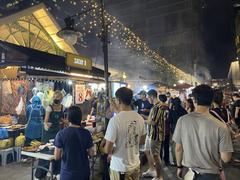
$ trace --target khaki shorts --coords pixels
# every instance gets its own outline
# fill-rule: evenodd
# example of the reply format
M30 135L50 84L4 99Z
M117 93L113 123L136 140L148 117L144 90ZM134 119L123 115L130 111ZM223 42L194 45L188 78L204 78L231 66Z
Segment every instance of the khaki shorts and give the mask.
M131 171L127 172L124 173L124 180L139 180L140 176L140 166L137 167L137 168ZM120 172L115 171L111 169L110 170L110 179L113 180L120 180Z
M157 141L151 140L151 153L154 155L160 155L161 145L162 147L162 141Z

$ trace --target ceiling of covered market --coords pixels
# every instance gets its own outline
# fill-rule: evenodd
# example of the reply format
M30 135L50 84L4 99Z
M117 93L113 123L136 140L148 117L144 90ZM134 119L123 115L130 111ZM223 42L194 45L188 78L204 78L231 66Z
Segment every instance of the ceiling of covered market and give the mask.
M193 73L192 71L193 63L192 59L196 56L194 51L189 51L194 44L193 43L197 38L195 29L197 25L197 12L194 8L193 0L124 0L113 0L115 1L106 0L105 3L107 11L118 19L152 49L159 53L171 63L183 69L189 73ZM158 67L153 68L154 65L149 57L142 55L130 48L123 48L120 41L110 37L109 58L109 66L127 72L129 78L133 80L144 80L148 79L154 81L158 80L165 81L167 80L166 74L158 72ZM53 15L54 19L60 27L64 27L64 18L81 11L82 4L76 0L43 0L41 1L19 0L16 5L5 7L10 1L4 0L0 0L0 13L4 16L18 12L32 5L32 2L38 3L43 2L48 8L48 12ZM83 33L84 37L74 46L79 53L89 56L93 59L94 64L103 64L102 44L99 38L96 36L97 30L92 30L91 33ZM76 18L77 29L81 31L89 19L86 18L82 20L80 18Z
M8 16L0 19L0 30L1 34L0 36L0 40L31 48L47 52L53 54L60 55L64 55L64 52L76 53L76 51L71 45L67 44L64 40L57 37L56 33L61 29L47 10L46 12L46 8L42 3L41 5L35 6L16 13L13 15Z

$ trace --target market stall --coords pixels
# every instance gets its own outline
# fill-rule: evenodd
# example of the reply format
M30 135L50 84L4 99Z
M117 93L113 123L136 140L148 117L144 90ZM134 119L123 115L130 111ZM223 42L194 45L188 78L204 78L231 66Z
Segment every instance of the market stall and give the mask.
M35 50L0 41L0 51L1 55L0 70L0 125L5 126L8 131L17 131L13 138L15 138L22 132L24 132L24 128L27 122L26 117L26 106L31 103L32 97L36 96L40 97L43 107L46 108L52 101L53 94L55 90L60 90L64 96L62 104L66 109L67 108L74 104L80 106L83 112L83 118L85 121L91 110L91 101L98 90L94 89L90 83L101 84L104 82L104 74L103 70L93 67L90 59L85 57L68 53L66 57L58 56ZM91 122L85 122L89 129L94 133L96 125L91 118Z

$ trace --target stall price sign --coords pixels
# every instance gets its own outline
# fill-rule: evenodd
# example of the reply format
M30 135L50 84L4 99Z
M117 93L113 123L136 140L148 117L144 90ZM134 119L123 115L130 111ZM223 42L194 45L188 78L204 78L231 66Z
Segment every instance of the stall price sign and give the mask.
M92 70L92 60L84 56L77 55L75 54L67 53L66 60L66 62L67 66L76 68L88 70Z
M84 84L77 84L75 87L75 104L82 104L85 100L86 92L86 88Z

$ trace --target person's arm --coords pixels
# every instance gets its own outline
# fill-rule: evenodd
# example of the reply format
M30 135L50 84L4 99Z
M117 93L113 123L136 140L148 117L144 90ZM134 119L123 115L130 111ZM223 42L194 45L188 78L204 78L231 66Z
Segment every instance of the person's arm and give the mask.
M234 117L235 119L238 118L238 114L239 114L240 107L236 107Z
M233 146L231 136L229 129L228 129L226 125L224 128L219 129L220 142L219 143L219 148L221 159L224 163L229 163L227 162L231 161L233 149Z
M57 160L61 159L62 151L60 148L55 147L54 154L54 159Z
M175 150L176 159L177 167L177 177L180 179L184 178L183 177L183 168L182 164L183 156L183 149L182 144L178 143L176 143Z
M100 148L104 148L105 144L106 144L106 140L104 139L103 139L100 144Z
M144 119L139 119L140 123L141 121L141 127L140 125L141 129L140 132L141 134L139 135L141 135L139 144L142 145L144 145L145 144L146 134L145 124Z
M54 152L54 156L55 160L57 160L61 159L62 153L63 143L61 135L61 130L56 136L54 142L55 149Z
M114 143L110 141L106 140L105 147L104 148L104 152L107 154L112 154L113 150Z
M183 149L182 144L178 143L176 143L175 149L175 153L176 157L177 167L181 167L182 165L183 153Z
M180 118L177 123L173 136L173 141L176 143L175 152L177 164L177 177L180 179L182 179L182 171L183 173L182 168L183 168L182 164L183 154L184 150L182 144L182 139L181 135L182 129L182 119Z
M48 123L50 115L51 111L52 113L52 109L49 105L46 109L46 112L44 120L44 128L47 132L49 128Z
M232 156L232 152L222 152L221 154L220 152L221 158L221 160L225 163L227 163L231 161Z
M142 135L140 139L140 145L144 145L145 144L146 134L144 135Z
M106 154L111 154L113 151L113 147L115 142L117 138L117 127L115 118L111 118L113 119L110 119L107 129L105 136L106 144L105 142L104 151Z
M49 129L48 122L50 115L49 111L48 113L47 111L45 116L44 123L44 129L47 131Z

